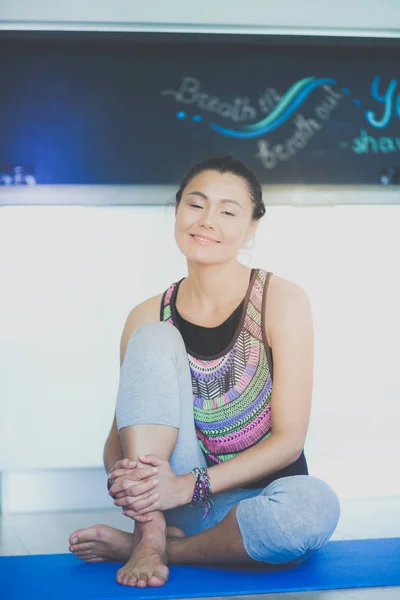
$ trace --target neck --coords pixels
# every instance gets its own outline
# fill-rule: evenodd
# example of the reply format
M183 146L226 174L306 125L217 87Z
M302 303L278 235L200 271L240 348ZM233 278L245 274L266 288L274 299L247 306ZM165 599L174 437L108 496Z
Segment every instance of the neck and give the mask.
M243 265L236 260L229 263L207 265L195 263L188 261L188 276L184 281L184 294L187 300L192 306L196 305L204 309L221 306L230 301L242 298L245 290L247 290L251 269Z

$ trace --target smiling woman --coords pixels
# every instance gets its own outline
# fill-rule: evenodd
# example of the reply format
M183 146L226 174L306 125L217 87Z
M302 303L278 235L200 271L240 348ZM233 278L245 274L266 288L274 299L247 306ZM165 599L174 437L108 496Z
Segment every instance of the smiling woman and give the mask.
M121 341L121 370L114 424L109 448L105 448L105 463L110 475L110 493L126 516L136 521L134 536L102 526L78 531L70 537L80 540L74 551L92 559L121 560L121 551L127 563L117 574L117 581L123 585L143 587L163 585L168 580L168 564L215 562L294 564L304 560L328 541L339 520L339 504L335 492L323 481L309 475L303 449L309 421L313 378L313 327L309 299L302 288L261 268L250 269L238 261L238 250L255 232L265 210L259 181L247 166L229 156L208 159L190 169L176 195L175 241L187 260L188 274L159 295L134 308L128 317ZM134 461L133 467L121 468L120 457ZM106 551L99 543L98 538L108 539ZM148 474L149 465L158 471Z
M254 235L259 220L265 212L260 184L252 171L244 165L228 157L209 159L193 167L184 179L176 196L176 211L175 238L178 246L189 262L193 259L208 263L215 261L217 251L219 260L227 261L231 260L236 261L238 252L242 245ZM213 254L198 255L198 246L210 248ZM196 246L188 245L189 241L195 242Z

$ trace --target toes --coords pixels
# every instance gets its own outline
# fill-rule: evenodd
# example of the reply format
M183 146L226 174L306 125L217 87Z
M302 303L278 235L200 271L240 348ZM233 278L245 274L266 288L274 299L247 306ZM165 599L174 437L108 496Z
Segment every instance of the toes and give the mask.
M117 574L116 578L118 583L125 586L137 586L138 584L138 578L134 575L132 575L123 571L118 571Z
M133 576L126 576L128 575L124 576L120 582L122 585L127 586L136 586L138 585L137 580L137 578Z
M97 556L93 554L93 553L89 551L90 552L86 552L79 554L75 555L79 558L83 560L89 560L87 559L97 558Z
M116 575L117 582L121 584L122 585L136 585L137 578L134 576L130 576L122 570L117 572L117 577Z
M138 578L137 581L137 586L140 587L147 587L148 577L146 574L141 573Z
M90 542L86 542L88 543L83 543L76 545L70 547L70 551L77 553L88 550L93 550L94 546L94 543Z
M76 544L82 542L88 541L90 537L91 537L89 532L91 528L82 528L84 529L79 529L74 532L69 538L69 542L71 545ZM78 540L76 541L73 540Z
M148 581L148 585L151 587L159 587L165 584L166 583L166 579L164 579L154 575L155 576L150 577Z
M103 525L95 525L90 527L82 529L77 530L70 536L69 541L70 544L73 545L78 543L94 541L95 540L104 538L105 532L107 526ZM72 541L77 538L77 542Z
M105 562L105 559L103 558L97 557L93 557L95 558L87 559L87 562L95 563L98 562Z
M151 586L158 587L163 585L168 581L169 575L169 570L167 566L163 566L162 568L155 569L154 573L148 580L148 585Z
M80 541L79 538L80 533L84 530L77 530L70 536L69 541L70 544L78 543ZM75 541L76 540L78 541Z

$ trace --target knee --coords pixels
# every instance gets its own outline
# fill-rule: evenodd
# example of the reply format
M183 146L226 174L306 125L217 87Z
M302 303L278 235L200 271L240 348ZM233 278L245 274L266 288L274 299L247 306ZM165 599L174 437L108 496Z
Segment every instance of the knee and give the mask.
M158 355L165 357L172 353L173 354L177 349L181 350L185 348L182 336L175 326L169 323L161 321L152 322L139 326L130 337L126 350L124 362L128 361L132 358L136 359L146 357L150 355L153 358Z
M288 522L287 534L290 539L289 545L292 555L289 560L304 558L322 547L330 538L336 529L340 516L340 505L338 497L332 488L324 481L318 478L310 476L299 476L300 480L294 483L292 506L297 512L291 511L292 519Z
M339 501L335 493L326 482L311 476L294 476L277 480L268 486L260 496L243 502L253 503L253 507L248 506L250 519L253 519L253 532L252 539L245 535L250 555L257 560L273 564L284 564L294 561L299 563L324 545L332 535L337 525L340 515L340 506Z

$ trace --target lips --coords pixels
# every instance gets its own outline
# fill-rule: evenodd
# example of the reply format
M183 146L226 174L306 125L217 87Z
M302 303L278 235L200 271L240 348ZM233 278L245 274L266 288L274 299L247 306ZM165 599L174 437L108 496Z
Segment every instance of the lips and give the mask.
M193 237L202 238L211 242L217 243L221 243L219 241L215 239L208 236L201 235L199 234L189 234Z

